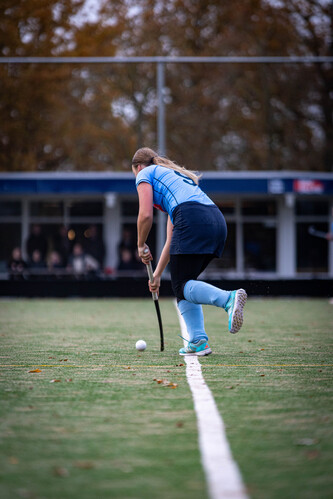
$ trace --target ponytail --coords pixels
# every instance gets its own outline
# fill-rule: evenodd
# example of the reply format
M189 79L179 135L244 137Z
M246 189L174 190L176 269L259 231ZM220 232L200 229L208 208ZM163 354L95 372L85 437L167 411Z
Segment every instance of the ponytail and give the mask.
M156 152L149 148L145 147L138 150L133 157L132 162L132 166L136 167L140 164L147 166L154 164L166 167L188 177L198 185L201 175L199 175L195 172L187 169L181 166L165 157L159 156Z

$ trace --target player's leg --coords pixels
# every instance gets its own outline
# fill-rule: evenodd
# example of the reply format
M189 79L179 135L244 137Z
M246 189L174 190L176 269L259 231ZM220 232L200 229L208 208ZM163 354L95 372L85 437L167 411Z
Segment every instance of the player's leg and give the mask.
M182 355L208 355L211 351L208 342L208 337L205 331L203 311L201 305L188 302L184 299L182 290L184 282L191 278L195 278L200 274L203 264L205 256L204 255L198 258L193 258L193 255L171 255L170 262L170 266L171 280L174 293L177 299L177 305L186 325L187 330L189 337L189 342L179 353Z
M247 300L247 295L244 289L240 289L232 291L226 291L201 281L189 280L184 286L183 294L185 299L189 302L195 304L204 304L216 306L224 309L228 312L229 318L229 322L228 326L231 333L237 333L243 325L243 310Z
M194 305L211 305L222 308L227 311L229 318L229 332L234 333L239 331L243 323L243 311L247 298L245 290L241 289L230 291L224 290L211 285L205 282L196 280L199 275L207 266L209 262L213 259L213 255L171 255L170 262L171 274L174 267L175 273L178 277L175 293L179 303L183 299Z

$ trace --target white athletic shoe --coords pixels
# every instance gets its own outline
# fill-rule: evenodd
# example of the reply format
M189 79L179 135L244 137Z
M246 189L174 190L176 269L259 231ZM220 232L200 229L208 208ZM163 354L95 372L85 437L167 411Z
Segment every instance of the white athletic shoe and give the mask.
M228 312L229 318L229 331L234 334L238 332L242 326L243 322L243 310L247 300L247 294L244 289L239 289L235 291L232 291L229 299L224 309Z

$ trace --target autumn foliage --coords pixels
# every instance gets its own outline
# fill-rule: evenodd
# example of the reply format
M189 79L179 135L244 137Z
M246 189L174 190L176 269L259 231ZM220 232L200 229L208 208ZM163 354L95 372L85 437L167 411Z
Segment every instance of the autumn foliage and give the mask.
M293 55L324 56L333 55L331 2L310 0L246 0L238 2L175 0L168 2L157 0L97 2L100 8L97 13L87 12L84 0L38 0L20 1L2 0L0 10L0 56L215 56L289 56ZM194 169L205 170L308 170L331 171L333 163L333 64L235 64L171 63L166 65L166 85L164 95L166 106L167 153L170 157ZM30 64L0 64L0 170L6 171L99 170L126 170L136 148L143 145L157 147L156 118L157 110L156 87L156 68L154 64Z

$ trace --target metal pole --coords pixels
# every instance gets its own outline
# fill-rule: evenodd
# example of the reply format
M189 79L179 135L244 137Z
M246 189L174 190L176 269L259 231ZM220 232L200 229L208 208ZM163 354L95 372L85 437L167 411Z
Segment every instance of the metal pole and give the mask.
M165 75L165 62L157 62L157 100L158 104L157 115L157 141L159 154L164 155L166 154L166 140L165 133L166 129L165 124L165 108L164 97ZM165 242L166 232L165 226L166 224L166 219L165 214L158 210L157 219L157 225L156 256L159 257L162 251Z
M179 56L171 57L167 56L161 57L156 56L136 57L114 57L110 56L100 57L83 57L85 56L71 57L54 56L46 57L11 57L0 56L0 64L28 64L32 63L37 64L61 64L65 63L74 64L82 64L129 63L174 63L178 64L187 63L250 64L270 63L273 64L306 64L329 63L333 63L333 56L288 56L284 57L276 56L218 56L214 57L206 56L197 57L191 56Z
M157 91L158 103L157 122L157 126L158 152L163 155L167 154L166 153L165 128L165 111L164 98L165 74L165 66L163 62L157 62Z

